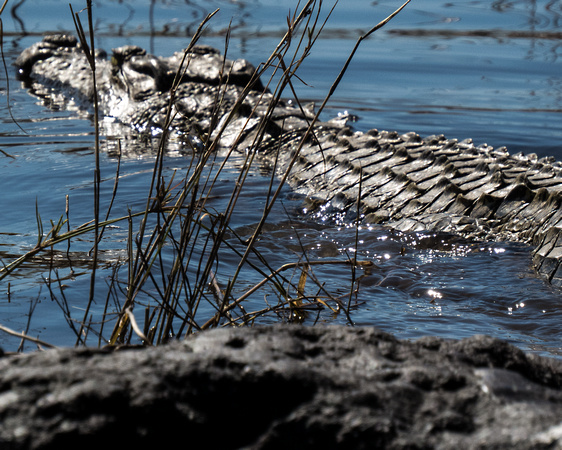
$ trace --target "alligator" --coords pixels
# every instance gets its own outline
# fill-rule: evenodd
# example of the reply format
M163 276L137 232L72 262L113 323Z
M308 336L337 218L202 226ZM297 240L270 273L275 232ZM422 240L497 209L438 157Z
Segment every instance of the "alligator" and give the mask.
M297 193L309 198L313 213L332 214L343 220L382 224L399 231L448 233L469 239L520 242L532 245L532 264L535 271L549 283L562 287L562 164L553 158L538 158L536 154L510 154L506 149L474 144L471 140L455 140L436 135L423 138L414 132L403 134L383 130L357 131L339 118L313 124L312 133L305 133L314 117L314 107L303 107L290 101L277 100L260 82L255 67L245 60L228 60L210 46L197 46L165 58L150 55L142 48L130 45L114 49L111 58L102 50L96 50L96 73L99 108L104 119L121 123L138 132L156 133L168 128L188 138L191 146L201 145L201 136L214 137L218 148L246 150L261 129L265 131L257 147L264 160L272 161L281 175L291 166L287 180ZM35 95L51 98L61 93L80 105L91 105L94 99L92 72L79 41L70 35L50 35L23 51L16 61L20 77ZM175 77L186 55L188 62L179 79ZM167 114L170 103L174 106L171 118ZM216 134L222 123L225 132Z

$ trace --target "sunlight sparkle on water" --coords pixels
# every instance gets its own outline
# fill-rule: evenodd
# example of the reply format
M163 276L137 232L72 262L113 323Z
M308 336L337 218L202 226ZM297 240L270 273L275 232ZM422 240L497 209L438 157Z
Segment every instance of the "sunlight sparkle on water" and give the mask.
M521 303L517 303L514 307L508 307L508 313L509 315L513 314L514 309L517 310L517 309L521 309L525 307L525 303L523 302L519 302ZM543 312L545 312L544 309Z
M429 296L433 298L434 299L442 299L443 297L443 296L440 292L433 289L429 289L427 292Z

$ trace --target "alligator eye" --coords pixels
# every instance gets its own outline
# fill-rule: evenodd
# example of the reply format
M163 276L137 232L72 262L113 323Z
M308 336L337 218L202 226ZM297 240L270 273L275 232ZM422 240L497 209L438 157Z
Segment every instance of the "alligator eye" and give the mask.
M114 66L119 66L119 62L115 56L112 56L110 60L111 64Z

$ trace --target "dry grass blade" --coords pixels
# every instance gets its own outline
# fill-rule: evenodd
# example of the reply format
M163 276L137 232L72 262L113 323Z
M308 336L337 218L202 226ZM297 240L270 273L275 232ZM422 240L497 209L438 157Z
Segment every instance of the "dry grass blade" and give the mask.
M339 265L350 265L355 264L354 260L325 260L321 261L313 261L289 263L286 264L274 271L238 298L230 303L222 312L224 313L233 309L239 305L265 285L273 280L276 276L285 271L306 266ZM216 315L204 324L201 328L203 330L207 329L217 324L220 316ZM357 262L357 264L361 265L365 267L373 265L372 261L364 261L362 262Z
M1 8L0 9L0 16L1 16L4 10L8 3L8 0L4 0L4 2Z
M78 13L74 13L71 5L69 5L79 39L82 45L82 48L90 66L92 74L93 100L94 105L95 149L94 188L94 242L92 271L90 279L90 287L88 303L84 315L84 322L86 321L89 314L90 307L94 299L94 296L98 258L99 243L100 199L100 186L101 182L100 159L100 138L99 115L99 105L97 83L95 52L93 20L92 4L92 0L87 0L87 11L89 30L90 44L88 45L87 40Z
M66 221L61 219L49 232L46 236L43 233L43 225L39 214L37 211L38 237L38 241L35 247L31 250L22 255L0 269L0 281L12 273L35 255L58 244L72 240L73 238L93 232L95 228L91 221L78 227L64 233L60 234L59 233ZM129 216L125 216L104 221L100 225L105 226L128 220ZM131 215L135 217L141 216L145 212L141 212Z
M301 149L305 143L314 132L314 127L325 107L340 83L361 42L373 33L384 26L402 10L411 0L407 0L403 5L365 34L360 37L331 88L309 125L297 148L294 152L293 158L289 163L283 176L280 181L279 185L272 197L268 206L264 211L264 214L257 227L256 232L252 237L247 250L240 263L239 268L243 265L260 233L262 228L273 205L277 200L283 187L286 183L292 169L299 156ZM286 43L291 41L293 33L303 17L310 15L310 6L316 2L308 1L303 10L294 24L290 24L289 30L268 62L271 62L274 56L278 56L276 52ZM310 31L308 32L309 42L309 46L303 51L304 55L308 54L309 48L314 42L314 37ZM290 80L289 74L285 73L283 82L288 84ZM284 84L279 91L283 91Z
M8 334L34 343L40 346L42 346L48 348L55 348L57 347L49 343L36 338L34 338L23 333L20 333L2 325L0 325L0 331L4 332Z
M93 234L93 265L91 269L89 299L81 320L72 319L56 268L51 268L62 295L61 308L70 324L78 321L77 344L85 345L89 335L96 334L98 343L116 345L138 339L145 345L156 345L212 327L251 324L259 317L273 315L293 321L309 320L312 312L344 313L350 325L351 300L358 288L356 268L373 263L357 260L357 253L347 260L310 261L297 234L302 251L298 262L284 264L276 269L260 252L259 239L305 142L316 132L318 119L347 69L359 44L398 13L410 0L390 16L360 38L319 109L312 118L306 113L296 94L293 77L300 81L297 72L323 30L337 3L326 14L322 9L323 1L310 0L287 20L287 31L273 52L245 87L240 89L235 100L228 99L229 79L226 56L230 39L227 32L220 83L216 88L209 129L194 136L203 144L193 152L186 168L171 172L166 168L166 155L174 121L178 119L177 97L193 56L192 51L207 24L218 10L208 15L201 23L183 55L169 91L161 93L168 102L162 132L158 141L144 209L111 218L120 178L119 162L105 220L100 219L99 108L97 104L96 67L91 0L87 4L89 40L76 13L72 12L80 42L90 66L94 91L95 161L94 186L94 217L91 221L72 229L69 223L68 197L66 214L50 223L50 230L46 233L36 204L37 242L33 249L0 268L0 281L39 253L66 242L69 255L71 241L84 234ZM293 94L307 124L298 146L281 178L276 178L277 165L269 180L265 203L257 224L247 239L242 239L230 227L248 178L251 174L264 140L268 136L267 127L274 119L277 107L287 89ZM92 310L99 246L109 238L109 225L127 221L126 255L113 266L103 312ZM319 267L328 265L351 266L351 286L346 303L330 293L318 277ZM234 154L241 160L236 179L222 211L214 211L208 206L221 174L230 167ZM246 125L237 128L230 147L217 156L224 135L244 108L254 110L241 116ZM261 294L267 289L279 302L275 305L254 303L254 294ZM252 271L254 285L241 290L238 284L244 269ZM268 69L272 73L266 84L267 91L256 93ZM244 102L251 93L257 100L250 109ZM247 133L250 122L259 115L258 124ZM249 146L242 158L239 147L242 142ZM224 269L226 256L236 260ZM127 275L119 280L121 266ZM186 145L191 145L191 136L187 136ZM49 278L48 287L53 297Z
M12 109L10 103L10 87L9 76L4 54L3 35L3 22L1 16L9 0L5 0L0 10L0 53L5 74L6 80L6 102L9 115L11 119L22 132L27 133L13 116ZM0 150L1 153L8 157L15 159L15 157L2 150Z
M127 315L132 328L137 335L142 340L145 345L152 345L152 343L149 338L147 338L143 332L139 327L132 311L129 307L125 311Z

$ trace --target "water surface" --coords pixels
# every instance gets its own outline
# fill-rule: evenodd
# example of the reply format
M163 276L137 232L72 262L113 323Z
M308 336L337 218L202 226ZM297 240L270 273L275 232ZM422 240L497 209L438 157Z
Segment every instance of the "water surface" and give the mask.
M561 2L551 1L448 2L430 0L418 3L414 1L392 23L363 43L326 112L326 118L345 112L356 115L355 127L417 132L422 135L439 134L524 152L562 159ZM352 321L357 325L374 325L406 339L431 334L455 339L481 333L506 339L522 348L557 357L561 354L561 292L545 284L530 271L530 249L518 244L455 242L439 246L434 236L403 236L383 228L361 229L358 238L354 229L303 220L295 214L300 204L286 190L279 208L272 214L258 247L273 268L303 258L303 247L311 260L343 259L357 252L359 259L375 262L375 266L356 275L363 275L358 295L350 298L350 269L333 264L313 269L329 292L352 304ZM92 219L93 153L93 128L89 114L76 108L51 110L16 81L14 69L8 65L10 95L2 73L0 148L16 158L0 157L0 257L5 264L34 246L37 240L37 211L46 225L65 215L67 195L71 227ZM296 2L260 0L236 2L132 1L94 1L97 45L107 49L127 44L138 44L161 56L185 48L202 17L216 8L222 9L211 23L203 42L223 49L226 27L233 26L228 56L245 58L257 65L268 57L282 35L288 14L294 12ZM89 289L88 252L93 245L89 237L60 248L51 262L47 255L26 265L0 285L0 324L57 345L73 345L76 337L61 313L61 289L49 293L50 264L59 269L66 306L75 320L82 320ZM358 37L398 6L399 2L350 0L339 4L299 74L305 83L295 86L302 101L321 102ZM66 2L26 0L12 14L8 9L3 13L5 58L8 64L45 32L74 30ZM113 212L116 216L145 206L155 153L137 144L121 162L119 188ZM267 172L255 166L231 223L240 237L248 239L264 204L269 180ZM102 266L98 274L93 320L98 321L109 291L108 285L115 263L126 258L127 227L117 224L102 243ZM116 172L115 139L103 140L102 171L102 210L108 206ZM212 208L224 209L239 168L235 160L221 177ZM187 170L192 156L182 148L166 156L167 175ZM346 316L325 311L310 313L305 323L349 323ZM217 269L217 279L223 286L231 276L237 258L225 253ZM247 310L263 308L264 301L276 302L273 292L253 296L246 305ZM243 272L238 288L242 292L262 279L253 270ZM20 340L0 333L0 345L9 350L16 350ZM270 315L261 323L271 323L288 318ZM64 261L66 251L73 255L72 271ZM11 121L7 108L8 100L11 112L25 132Z

